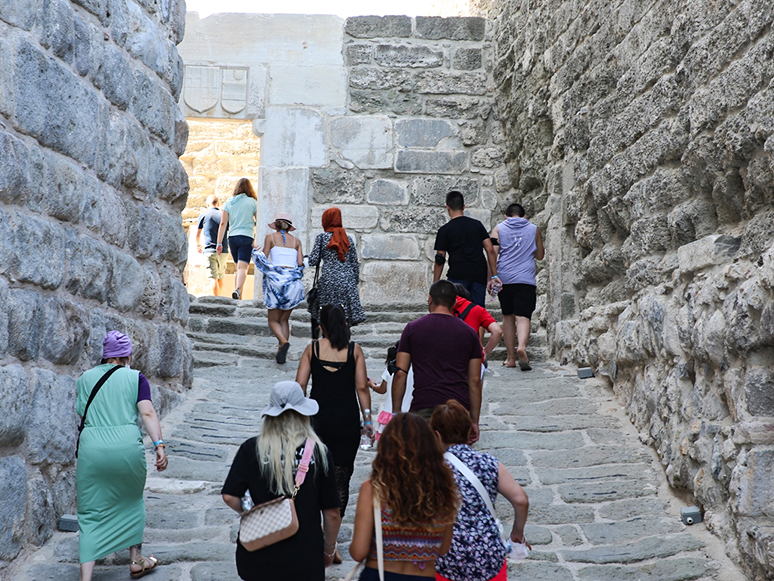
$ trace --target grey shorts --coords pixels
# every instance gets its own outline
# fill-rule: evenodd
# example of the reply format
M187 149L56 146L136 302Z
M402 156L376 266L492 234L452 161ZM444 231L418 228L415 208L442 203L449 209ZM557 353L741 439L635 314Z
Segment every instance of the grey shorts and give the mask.
M224 253L219 255L216 253L207 254L208 260L208 278L218 280L223 279L226 271L226 266L228 258L228 254Z

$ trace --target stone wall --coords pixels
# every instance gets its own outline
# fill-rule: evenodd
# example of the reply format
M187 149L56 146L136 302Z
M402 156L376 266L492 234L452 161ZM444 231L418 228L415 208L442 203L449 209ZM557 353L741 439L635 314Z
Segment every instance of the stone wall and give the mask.
M618 0L473 0L477 13L490 17L495 41L497 97L506 134L508 174L528 210L546 230L549 300L547 313L552 350L562 359L590 365L608 379L643 437L657 449L671 485L690 490L706 512L707 525L727 542L728 553L740 560L754 580L774 576L774 319L774 37L774 6L770 1Z
M201 81L186 83L180 104L188 117L252 119L255 132L261 136L259 239L276 211L291 211L306 252L321 229L320 216L331 204L342 208L344 226L356 239L362 265L361 299L371 304L424 302L432 274L432 247L436 230L448 219L444 209L444 194L454 187L463 191L470 213L489 227L512 190L504 168L503 134L494 102L491 47L485 19L395 16L350 18L345 22L333 16L256 15L214 15L201 21L195 13L188 15L188 35L180 50L187 69L208 80L209 88L203 90ZM228 76L226 71L244 71L241 83L231 82L233 91L230 111L212 97Z
M181 328L188 315L188 297L180 279L187 249L179 217L187 195L187 177L177 158L185 148L188 128L175 102L182 80L182 65L175 48L184 32L184 3L123 0L4 0L0 5L0 302L0 480L4 489L0 501L0 574L27 547L43 543L51 534L60 515L75 511L74 449L76 437L75 378L101 359L101 341L107 329L119 329L131 335L136 353L134 365L149 377L156 405L164 410L192 380L190 345Z

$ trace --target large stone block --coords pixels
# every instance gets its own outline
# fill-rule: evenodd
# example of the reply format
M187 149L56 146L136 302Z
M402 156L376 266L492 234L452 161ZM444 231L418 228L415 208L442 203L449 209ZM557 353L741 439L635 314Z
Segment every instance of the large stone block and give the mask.
M469 217L473 218L481 222L484 226L487 231L490 231L493 227L491 222L492 214L491 210L476 208L465 208L464 214Z
M27 482L26 539L34 545L41 546L51 537L56 526L56 517L54 509L53 499L46 481L43 477L34 477Z
M433 70L423 72L417 75L416 84L416 91L423 94L454 94L483 95L487 93L487 77L485 73L476 73L472 72L460 73L447 73Z
M86 310L75 302L55 296L45 300L44 307L43 325L42 329L45 340L41 341L41 355L53 364L72 365L77 363L84 348L90 332L89 316Z
M21 548L22 526L23 528L26 502L27 476L26 467L23 459L17 455L8 457L0 458L0 480L3 484L3 496L4 500L0 505L0 559L9 560L17 556Z
M377 234L373 234L363 237L363 243L361 254L364 259L397 260L417 260L420 256L419 246L415 237L403 235Z
M106 98L110 101L120 110L126 110L131 103L135 87L135 74L130 59L123 50L113 45L106 45L102 54L102 62L94 81L96 86L102 90Z
M50 289L55 289L62 284L65 272L65 239L62 226L25 214L17 213L15 217L17 223L13 246L16 252L13 273L18 280L35 284Z
M435 148L443 139L455 136L455 129L449 121L438 119L402 119L395 122L395 127L397 135L397 142L400 147Z
M453 151L437 150L433 151L419 150L407 150L403 149L397 151L395 162L395 171L402 173L454 174L460 174L468 168L468 154L464 151Z
M53 153L47 152L45 156L46 171L45 176L45 186L39 188L38 196L31 194L27 205L36 210L45 212L60 221L78 222L84 211L86 196L84 192L84 176L82 171L72 163Z
M741 245L741 238L726 236L712 235L682 246L678 249L679 269L685 275L711 266L729 261L737 252Z
M486 19L479 17L432 17L416 16L416 37L434 40L442 39L479 41L484 39L486 28Z
M774 482L770 476L774 470L774 450L770 447L762 447L758 449L754 449L738 459L732 478L732 489L736 490L736 497L733 503L734 510L741 516L757 518L773 516L774 512Z
M178 377L182 375L184 364L184 351L182 347L176 330L170 326L159 326L157 330L160 355L160 359L157 372L160 377L165 378Z
M414 116L422 114L422 103L418 96L412 93L405 92L403 88L395 88L385 91L357 90L351 90L349 110L355 113L392 113L398 116Z
M745 388L747 403L747 408L750 413L756 416L774 416L774 372L767 368L748 368L745 374Z
M383 210L380 221L380 228L386 232L409 233L415 233L433 235L437 232L438 228L444 224L447 218L446 213L443 208L431 209L409 208L390 211Z
M162 292L161 283L161 279L155 267L151 264L144 265L144 290L138 306L138 312L147 317L152 318L157 312L160 304Z
M114 258L115 262L108 300L110 306L124 312L133 310L138 303L145 290L145 278L143 269L133 257L122 252L115 252Z
M473 206L477 205L480 189L480 183L476 178L466 177L424 176L414 179L414 186L411 199L413 204L437 207L443 209L445 205L445 199L448 192L456 190L463 194L466 205Z
M113 256L110 247L102 242L90 237L84 237L79 240L75 238L68 242L67 251L69 265L66 284L67 290L74 294L78 294L87 299L94 299L100 302L106 302L112 278L114 266Z
M37 359L39 351L43 313L42 301L38 293L24 289L11 289L8 294L8 298L5 307L8 317L8 352L23 361Z
M476 149L471 155L471 165L490 169L503 165L506 156L506 152L503 148L497 147L482 147Z
M427 46L407 45L400 45L380 44L375 47L374 58L375 62L382 66L400 68L404 67L415 68L435 68L443 65L444 55L443 51L435 50Z
M350 161L362 169L382 169L391 167L393 162L392 120L385 116L375 116L373 117L345 117L332 120L330 124L330 136L331 144L337 148L342 157Z
M373 44L350 44L345 46L346 63L349 67L364 64L370 64L372 60L373 50Z
M429 263L402 263L391 261L374 261L364 265L361 274L363 281L360 294L362 301L367 304L380 304L386 302L390 304L413 304L426 302L431 281Z
M0 135L0 200L22 206L26 201L28 174L29 154L28 149L22 141L3 131ZM2 93L0 88L0 98Z
M365 177L362 172L355 170L319 169L312 172L312 181L314 189L313 202L321 204L352 203L362 203L365 189Z
M347 70L341 66L301 66L272 64L270 70L269 102L273 105L300 105L320 107L325 110L335 112L343 112L346 106L347 90Z
M32 410L27 429L27 454L30 461L35 464L68 464L74 461L77 426L77 416L75 412L76 398L75 380L68 376L60 376L48 370L37 368L32 370L31 383L34 395Z
M21 365L9 365L0 368L0 408L4 411L0 416L0 447L11 447L20 444L24 439L28 424L28 419L31 412L32 394L27 376L24 369Z
M367 202L380 205L407 205L409 201L409 197L407 189L402 183L394 180L378 179L371 183L367 196Z
M356 17L351 17L346 20L345 29L346 34L355 38L391 38L410 37L412 33L412 22L410 17L406 16L360 16Z
M379 217L379 210L369 206L364 206L337 204L337 207L341 210L343 227L348 230L368 230L376 227ZM321 222L323 212L327 209L326 207L316 206L312 208L311 219L311 223L313 227L317 227Z
M458 48L454 53L453 62L453 67L458 70L473 70L481 68L482 64L482 49L478 48Z
M320 167L328 164L328 151L325 128L321 114L311 109L278 107L267 107L267 115L265 124L253 124L258 129L256 133L262 136L262 167L285 167L289 166Z
M305 221L308 214L308 203L311 186L310 175L310 170L306 168L279 168L261 167L259 172L260 202L260 221L257 228L259 241L262 241L264 235L269 232L268 223L272 221L276 212L289 212L296 221L296 226L300 231L296 233L305 243L304 237L307 233L308 229Z
M397 88L400 92L407 92L412 90L414 82L414 78L411 72L401 69L392 70L373 67L356 67L349 70L349 86L355 89L382 90Z
M130 107L132 113L139 122L166 144L172 145L174 141L175 128L175 120L177 116L178 107L169 91L163 87L157 79L149 77L142 71L136 70L134 74L134 89Z
M485 99L476 97L456 96L449 97L427 98L425 109L426 114L433 117L438 117L450 119L474 119L478 117L487 118L491 109L491 104Z
M14 60L15 67L13 92L16 103L25 105L16 108L16 123L21 131L34 137L42 144L92 167L95 161L99 140L94 138L95 133L101 135L107 122L108 108L107 102L99 97L96 92L84 83L71 71L66 69L28 42L22 40L19 44ZM67 99L62 100L62 95L67 95Z

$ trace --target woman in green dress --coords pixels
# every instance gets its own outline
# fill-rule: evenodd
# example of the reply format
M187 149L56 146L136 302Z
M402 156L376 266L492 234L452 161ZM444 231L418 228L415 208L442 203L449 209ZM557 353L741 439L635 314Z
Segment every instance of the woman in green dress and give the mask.
M84 420L77 453L76 480L78 509L80 581L91 581L96 560L126 547L130 549L130 577L140 578L158 565L158 559L142 556L141 549L145 522L144 489L147 469L142 436L137 420L139 415L154 443L157 471L166 470L167 460L159 420L151 401L149 381L138 371L129 368L132 351L131 341L126 335L117 331L109 331L103 341L103 356L101 364L83 374L77 381L77 412ZM109 373L107 377L86 408L95 387Z

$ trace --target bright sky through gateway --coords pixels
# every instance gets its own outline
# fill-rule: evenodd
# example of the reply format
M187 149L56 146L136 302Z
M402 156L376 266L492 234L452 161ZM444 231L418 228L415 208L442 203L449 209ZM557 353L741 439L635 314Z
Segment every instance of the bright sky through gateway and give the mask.
M211 14L228 12L245 13L256 13L333 14L343 17L363 15L433 15L437 13L431 10L435 0L270 0L187 0L187 10L198 12L201 18L205 18Z

